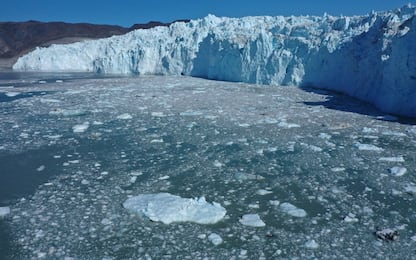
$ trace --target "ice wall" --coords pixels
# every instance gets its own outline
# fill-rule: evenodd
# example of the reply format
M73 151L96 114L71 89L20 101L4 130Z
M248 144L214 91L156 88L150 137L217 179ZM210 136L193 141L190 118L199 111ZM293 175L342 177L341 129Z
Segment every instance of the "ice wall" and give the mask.
M110 38L64 45L54 45L48 48L40 48L20 58L14 66L14 70L67 71L89 71L101 73L165 74L186 75L220 80L277 85L312 86L336 90L369 102L387 112L416 117L416 33L415 8L409 5L389 12L373 13L365 16L343 17L335 17L327 15L320 17L305 16L299 17L270 17L220 18L210 15L204 18L186 23L179 22L167 27L159 27L147 30L137 30L122 36L115 36Z

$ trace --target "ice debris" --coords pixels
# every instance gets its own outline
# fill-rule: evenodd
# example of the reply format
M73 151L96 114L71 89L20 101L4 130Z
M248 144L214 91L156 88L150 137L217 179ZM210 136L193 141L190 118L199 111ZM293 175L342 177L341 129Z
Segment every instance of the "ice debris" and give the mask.
M122 114L118 116L117 115L117 119L124 120L128 120L133 118L132 115L128 114L129 113L125 113L123 114Z
M81 133L86 131L89 127L89 122L85 122L82 124L78 124L72 127L74 133Z
M397 177L402 176L407 172L407 169L404 167L395 166L391 168L390 167L389 172L390 174Z
M9 214L10 214L10 208L8 207L0 207L0 218L3 217L4 217Z
M220 245L223 241L223 240L220 235L219 235L215 233L211 233L208 237L208 238L211 242L212 243L217 246L218 245Z
M267 225L263 222L258 214L244 214L239 220L239 221L242 225L254 227L263 227Z
M305 247L311 249L316 249L320 246L319 245L316 241L312 239L313 240L309 240L305 243Z
M182 198L178 196L167 193L160 193L156 194L143 194L127 199L123 204L124 208L138 215L147 217L153 221L159 221L165 224L169 224L175 222L192 222L200 224L211 224L216 223L222 219L223 219L226 213L226 209L216 202L210 203L206 202L204 196L198 199Z
M287 214L288 214L294 217L304 217L307 215L306 211L297 207L290 203L286 202L280 204L280 209Z

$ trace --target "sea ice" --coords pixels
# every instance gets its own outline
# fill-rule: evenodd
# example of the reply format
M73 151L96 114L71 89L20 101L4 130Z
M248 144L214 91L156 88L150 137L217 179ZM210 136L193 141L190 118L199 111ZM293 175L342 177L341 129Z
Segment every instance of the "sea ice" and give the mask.
M129 113L125 113L123 114L122 114L118 116L117 115L117 119L124 120L128 120L133 118L132 115L128 114Z
M396 167L393 167L389 169L389 173L394 176L403 176L407 171L408 170L404 167L394 166Z
M13 97L17 96L21 94L20 92L7 92L4 94L8 97Z
M383 149L374 145L370 144L363 144L358 142L354 144L359 150L366 151L383 151Z
M292 204L287 202L283 202L285 203L280 204L280 209L284 212L294 217L305 217L307 214L305 210L298 208Z
M216 223L222 219L223 219L226 213L226 209L216 202L210 203L206 202L204 196L198 199L182 198L178 196L167 193L160 193L156 194L143 194L127 199L123 204L124 208L141 216L145 216L154 221L159 221L165 224L169 224L175 222L192 222L200 224L211 224Z
M258 214L244 214L239 220L239 221L242 225L254 227L263 227L267 225L263 222Z
M84 122L83 124L79 124L72 127L74 133L81 133L86 131L89 127L89 122Z
M305 243L305 247L311 249L316 249L320 246L319 245L315 240L310 240Z
M215 233L211 233L208 237L208 238L213 244L217 246L218 245L222 243L223 241L223 239L219 235Z
M392 162L405 162L405 161L403 156L400 156L396 157L383 157L379 158L379 161Z
M8 207L0 207L0 217L4 217L9 214L10 214L10 208Z

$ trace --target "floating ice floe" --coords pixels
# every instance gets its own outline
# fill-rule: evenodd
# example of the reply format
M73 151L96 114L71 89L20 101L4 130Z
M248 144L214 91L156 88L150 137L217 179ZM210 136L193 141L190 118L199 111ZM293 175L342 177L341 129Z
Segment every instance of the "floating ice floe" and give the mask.
M311 249L316 249L320 246L319 245L316 241L312 239L313 240L310 240L305 243L305 247Z
M416 195L416 185L414 185L408 184L405 188L405 192L406 192L410 194Z
M263 227L267 225L263 222L258 214L244 214L239 220L239 221L242 225L254 227Z
M286 202L285 202L281 204L280 205L280 209L285 213L294 217L304 217L307 215L306 211L297 207L290 203Z
M395 166L395 167L390 168L389 171L390 174L397 177L402 176L407 172L407 169L404 167Z
M84 122L83 124L79 124L72 127L74 133L81 133L86 131L89 127L89 122Z
M358 142L354 144L359 150L366 151L383 151L383 148L381 148L371 144L363 144Z
M267 195L273 193L272 191L263 189L259 189L256 193L259 195L264 196L262 195Z
M17 96L21 94L20 92L7 92L4 94L8 97L13 97Z
M208 237L208 238L214 245L218 245L222 243L223 241L223 239L219 235L215 233L211 233Z
M132 115L128 114L129 113L125 113L123 114L122 114L118 116L117 115L117 119L124 120L128 120L133 118Z
M10 214L10 208L8 207L0 207L0 218L3 217L4 217L9 214Z
M226 211L219 203L213 202L212 204L207 202L204 197L198 199L182 198L178 196L167 193L159 193L157 194L143 194L127 199L123 204L124 208L134 213L148 218L153 221L159 221L165 224L169 224L175 222L192 222L200 224L212 224L217 222L224 218Z
M50 115L64 116L68 117L77 116L82 116L87 114L87 112L83 110L79 109L64 109L58 108L49 112ZM43 100L45 100L44 98Z
M379 158L379 161L390 162L405 162L404 158L403 156L400 156L396 157L383 157Z

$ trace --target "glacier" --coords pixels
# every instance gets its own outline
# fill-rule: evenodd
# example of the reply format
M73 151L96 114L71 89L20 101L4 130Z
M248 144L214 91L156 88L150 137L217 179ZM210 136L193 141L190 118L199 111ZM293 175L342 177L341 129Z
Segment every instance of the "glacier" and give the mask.
M410 4L401 8L384 12L375 12L361 16L341 16L337 17L326 14L322 16L276 17L265 16L236 18L217 17L212 15L186 23L178 22L168 27L158 27L146 30L137 30L121 36L64 45L53 45L47 48L39 48L19 58L12 69L22 71L79 71L122 74L184 75L219 80L272 85L284 85L323 88L343 93L371 103L385 112L405 116L416 117L416 36L416 8Z

